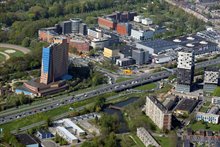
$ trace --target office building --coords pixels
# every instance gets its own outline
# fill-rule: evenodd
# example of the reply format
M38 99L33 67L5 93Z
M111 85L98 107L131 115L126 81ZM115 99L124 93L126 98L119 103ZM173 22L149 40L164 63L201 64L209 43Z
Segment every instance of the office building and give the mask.
M146 147L150 146L159 147L161 146L159 144L153 137L145 128L141 127L142 128L137 128L137 135L138 137Z
M212 104L216 105L220 105L220 97L213 97L212 100Z
M131 29L131 35L130 36L135 39L143 41L146 40L151 39L154 35L154 31L150 30L143 30Z
M196 116L196 120L201 121L201 120L205 122L216 124L220 123L219 122L219 117L220 115L207 113L199 112L197 112Z
M112 46L110 47L106 47L104 48L104 52L103 53L104 57L109 58L113 58L119 56L119 48L116 46Z
M74 123L69 119L63 119L63 123L65 127L71 129L74 134L80 136L84 135L87 133L79 127L79 126Z
M136 62L136 64L140 65L144 64L149 63L149 52L142 49L136 49L138 50L133 50L132 53L132 57Z
M154 63L161 64L169 62L175 59L175 57L170 55L162 54L161 55L155 56L154 56L152 60Z
M78 18L72 18L71 20L70 18L71 26L71 32L74 33L79 33L80 32L79 29L80 31L80 26L82 22L82 20Z
M103 35L102 31L98 29L91 28L89 29L88 30L88 37L94 39L94 38L96 39L100 39L104 36Z
M56 133L61 137L67 141L67 142L71 144L72 143L77 143L78 141L77 137L75 136L65 128L63 127L58 126L57 128L56 126Z
M159 127L157 128L171 130L172 113L167 110L167 109L156 97L152 96L147 96L146 99L145 112L148 117Z
M176 91L179 92L191 92L193 87L194 71L194 52L185 50L185 51L178 52L178 56L177 71L177 80Z
M87 29L88 31L87 26L85 23L81 23L79 27L79 34L84 35L84 36L87 35Z
M135 64L135 60L132 58L120 58L122 59L117 59L116 61L116 65L123 67L125 66L129 66Z
M132 28L131 24L127 23L119 23L116 25L116 29L117 33L123 36L124 35L130 35L131 33L131 28Z
M60 25L62 29L62 34L65 34L63 35L68 34L72 33L72 22L70 21L64 21L60 23Z
M68 74L68 46L66 40L62 40L65 41L61 44L52 44L48 47L44 47L42 51L42 65L41 72L40 83L48 84L56 81L62 79L62 77Z
M204 74L204 86L203 88L205 92L213 92L218 85L219 85L220 73L219 69L215 68L206 68Z
M69 43L69 46L72 48L76 48L79 53L81 52L84 53L88 53L90 49L90 47L89 43L83 40L75 40L71 39Z
M153 20L149 18L145 18L141 20L141 23L145 25L149 25L153 24Z

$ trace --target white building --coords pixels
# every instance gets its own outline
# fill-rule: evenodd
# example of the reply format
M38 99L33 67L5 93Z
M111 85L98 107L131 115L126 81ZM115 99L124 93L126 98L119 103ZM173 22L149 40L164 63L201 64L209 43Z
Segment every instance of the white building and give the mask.
M88 29L88 36L92 38L96 38L99 39L103 37L103 32L102 34L101 30L95 29Z
M72 143L77 143L78 141L78 140L73 134L69 132L66 128L58 126L57 128L56 126L56 133L67 141L67 142Z
M136 16L134 16L134 21L140 23L143 21L141 20L145 18L144 17L140 15Z
M87 133L83 130L69 119L63 119L63 123L65 127L70 128L73 130L74 134L78 135L79 136L84 135Z
M154 56L153 61L154 62L158 64L166 63L170 61L172 61L172 57L167 55L157 55L159 56Z
M213 97L212 100L212 104L216 105L220 105L220 97Z
M149 18L146 18L142 19L141 23L145 25L149 25L153 24L153 20Z
M197 112L196 116L196 120L201 121L202 120L209 123L218 124L219 122L219 115L207 113L199 112Z
M91 46L94 48L101 48L101 49L108 46L109 44L109 40L107 39L93 39L91 42Z
M147 40L153 37L154 33L155 32L151 30L147 30L145 31L141 30L131 29L131 35L130 36L135 39L140 40Z

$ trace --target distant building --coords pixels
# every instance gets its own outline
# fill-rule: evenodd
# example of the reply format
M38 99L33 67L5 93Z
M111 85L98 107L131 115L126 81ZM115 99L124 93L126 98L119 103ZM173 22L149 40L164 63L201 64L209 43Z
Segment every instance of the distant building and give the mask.
M161 64L169 62L173 60L175 58L170 56L170 55L161 54L163 55L154 56L152 60L154 63Z
M212 100L212 104L216 105L220 105L220 97L213 97Z
M87 29L88 31L87 26L85 23L81 23L79 27L80 27L79 30L79 34L84 35L84 36L87 35Z
M20 134L16 135L16 138L18 141L19 142L25 146L26 147L40 147L40 145L38 141L34 138L28 134Z
M131 24L127 23L118 23L116 27L116 29L117 33L123 36L124 35L130 35L131 33L131 28L132 28Z
M37 131L37 132L36 136L40 139L46 139L54 137L53 134L52 135L49 131L45 130L41 130Z
M108 58L112 58L118 56L119 56L119 48L116 46L112 46L110 47L106 47L104 48L104 52L103 53L104 57Z
M79 126L74 123L69 119L63 119L63 122L64 126L70 129L71 128L73 133L79 136L85 135L87 133L79 127Z
M83 21L79 18L72 18L71 20L70 18L71 26L71 33L80 33L80 26L82 22ZM81 29L83 29L82 27ZM82 32L83 32L83 31L82 30Z
M145 25L149 25L153 24L153 20L149 18L145 18L141 20L141 23Z
M71 48L76 48L78 52L84 52L82 53L89 52L90 48L90 47L89 43L83 40L75 40L71 39L69 45Z
M200 112L197 112L196 116L196 120L200 121L201 120L202 120L209 123L218 124L219 122L219 117L220 115L213 114Z
M98 29L97 29L92 28L88 29L88 37L94 39L92 38L100 39L104 36L103 35L102 31Z
M167 108L156 98L152 96L147 96L146 99L145 112L148 117L159 127L157 128L171 130L172 120L172 113L168 112Z
M213 92L215 89L220 83L220 73L219 69L213 68L206 68L204 74L204 88L203 86L204 91L209 92Z
M207 28L205 31L197 32L197 36L199 36L203 38L208 40L209 41L214 42L220 45L220 31L212 29L213 28Z
M191 113L196 106L198 101L193 99L182 99L176 107L174 113L176 113L178 115L187 115Z
M150 58L149 52L142 49L136 49L138 50L133 50L132 53L132 57L136 62L136 64L140 65L144 64L149 63L149 56Z
M146 147L150 146L159 147L161 146L159 144L153 137L145 128L141 127L142 128L137 128L137 135L139 138L143 143Z
M150 30L143 30L145 31L141 30L131 29L131 37L136 39L139 40L143 40L141 41L151 39L154 35L154 31Z
M77 143L78 141L77 137L75 136L65 128L63 127L58 126L57 128L56 126L56 133L61 137L67 141L69 143Z
M62 34L65 34L63 35L68 34L72 33L72 22L70 21L64 21L60 23L60 25L62 29Z
M47 43L52 43L54 38L59 35L56 30L58 29L56 27L52 27L50 28L44 28L39 30L38 33L38 39L42 41L49 42Z
M192 90L194 75L194 66L195 68L194 61L194 52L190 51L180 51L182 52L178 52L178 56L177 71L177 80L176 91L181 92L191 92Z
M144 16L138 15L139 16L134 16L134 21L140 23L142 22L142 19L144 19Z
M132 58L120 58L122 59L117 59L116 61L116 65L123 67L125 66L129 66L135 64L135 60Z
M139 48L141 48L145 50L149 51L149 53L153 55L157 55L165 52L170 49L175 49L179 46L178 45L170 41L163 40L161 39L156 39L158 40L146 41L136 43L136 47Z

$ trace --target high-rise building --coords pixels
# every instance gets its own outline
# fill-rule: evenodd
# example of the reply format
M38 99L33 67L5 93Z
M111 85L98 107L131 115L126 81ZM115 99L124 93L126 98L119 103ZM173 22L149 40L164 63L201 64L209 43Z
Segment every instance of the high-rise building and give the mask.
M71 27L72 31L70 32L75 33L79 33L80 27L81 22L82 24L82 20L78 18L72 18L74 19L70 19L71 23Z
M138 50L133 50L132 53L132 57L136 62L136 64L140 65L145 64L149 62L149 52L142 49L136 49Z
M219 69L215 68L207 68L205 69L204 78L204 88L203 86L204 91L208 92L212 92L219 84L220 74Z
M159 127L157 128L170 130L171 128L172 117L172 113L167 110L167 109L156 97L152 96L147 96L146 99L145 112L148 117Z
M63 35L68 34L72 33L72 22L70 21L64 21L60 23L60 25L62 29L62 34L65 34Z
M51 82L53 82L60 79L64 76L68 74L68 49L67 40L63 40L63 43L59 44L52 44L48 47L43 48L42 55L42 65L41 72L40 83L48 84Z
M177 75L177 80L176 91L181 92L191 92L192 90L193 81L194 77L194 52L185 50L185 51L178 52Z
M79 29L79 34L83 35L87 35L87 25L85 23L81 23Z

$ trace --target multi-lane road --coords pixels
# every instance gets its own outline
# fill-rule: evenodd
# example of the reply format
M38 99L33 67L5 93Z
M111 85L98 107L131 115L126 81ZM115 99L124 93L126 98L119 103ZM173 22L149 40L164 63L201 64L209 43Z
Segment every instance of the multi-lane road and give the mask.
M61 99L57 99L55 98L50 100L46 100L40 104L30 108L31 109L25 109L24 111L20 111L19 109L12 111L7 111L5 114L4 111L0 113L0 124L2 124L21 118L32 115L37 113L44 112L66 105L79 101L80 101L91 98L95 96L109 92L118 91L120 91L134 87L142 84L149 83L162 79L166 78L173 74L172 72L168 71L160 71L160 72L148 74L144 74L138 77L131 80L126 81L110 85L107 85L98 89L87 92L73 96L62 96L65 97ZM200 68L220 63L220 58L202 62L196 64L196 68Z

